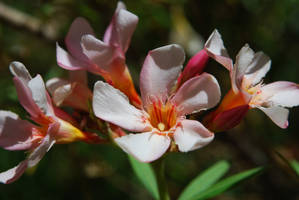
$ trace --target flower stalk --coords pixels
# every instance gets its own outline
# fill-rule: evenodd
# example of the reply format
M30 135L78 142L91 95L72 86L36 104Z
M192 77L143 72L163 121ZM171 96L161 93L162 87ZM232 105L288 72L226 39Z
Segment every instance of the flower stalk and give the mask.
M164 157L161 158L157 160L152 163L152 166L155 172L156 178L157 180L160 200L170 200L169 193L168 194L167 182L165 178L165 166Z

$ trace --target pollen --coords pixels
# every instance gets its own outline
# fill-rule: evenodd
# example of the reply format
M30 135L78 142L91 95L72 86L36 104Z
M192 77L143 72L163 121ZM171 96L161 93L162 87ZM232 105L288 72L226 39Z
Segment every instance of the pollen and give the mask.
M165 130L165 126L163 122L162 124L161 121L157 126L158 126L158 128L160 131L164 131Z

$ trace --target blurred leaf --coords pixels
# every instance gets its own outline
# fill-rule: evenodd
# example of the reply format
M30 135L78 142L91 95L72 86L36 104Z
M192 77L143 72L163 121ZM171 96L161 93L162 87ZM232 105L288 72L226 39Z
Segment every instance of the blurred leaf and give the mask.
M192 197L198 195L207 189L216 182L229 170L230 164L226 161L220 161L215 164L200 174L194 179L193 179L180 195L179 200L185 200L192 199Z
M297 175L299 175L299 162L297 160L294 160L290 161L290 166L293 168Z
M198 195L194 196L193 197L192 199L196 200L200 200L209 199L218 195L222 193L230 188L234 185L238 183L243 180L245 180L262 171L263 169L263 167L259 167L239 173L229 177L217 183L205 191Z
M159 195L157 181L153 170L149 163L142 163L138 161L131 156L129 155L128 157L134 172L138 178L145 187L151 194L155 199L159 199Z

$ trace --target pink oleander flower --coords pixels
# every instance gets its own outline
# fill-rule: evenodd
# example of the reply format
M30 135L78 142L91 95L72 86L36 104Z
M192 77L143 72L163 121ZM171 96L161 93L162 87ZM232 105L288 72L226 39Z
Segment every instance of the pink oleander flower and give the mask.
M10 183L18 179L28 167L33 167L39 162L44 155L55 143L59 144L68 143L76 141L83 141L91 143L96 143L100 141L99 137L95 134L85 133L74 126L70 123L75 123L72 118L62 111L57 108L53 107L50 97L46 91L44 83L40 75L33 78L31 76L23 64L14 61L10 66L10 70L14 76L14 81L19 99L21 104L30 115L30 119L36 123L34 125L28 121L20 119L17 114L7 111L0 111L0 146L8 150L29 150L29 156L15 167L4 172L0 173L0 182L5 183Z
M94 112L97 117L130 131L137 132L137 134L131 134L116 138L115 141L123 150L142 162L150 162L159 158L168 150L171 145L171 141L178 145L179 151L186 152L200 148L212 141L214 134L207 129L198 121L186 119L186 115L210 108L216 105L220 98L220 90L217 81L212 75L205 73L190 79L183 84L175 93L174 91L175 85L183 64L185 57L183 49L177 45L169 45L150 51L145 60L140 76L140 86L143 108L139 109L129 104L128 98L122 92L99 80L94 86L93 107Z
M120 90L127 95L132 103L137 106L141 106L141 100L135 89L131 76L125 62L125 54L129 46L130 40L138 22L138 17L126 10L125 6L122 2L118 2L117 8L111 21L104 35L103 41L99 40L96 38L93 30L86 20L82 18L78 18L73 22L65 39L66 46L69 53L68 53L57 44L57 62L59 66L68 70L86 70L92 73L99 74L109 83Z
M235 114L239 116L238 118L230 118L236 122L240 122L247 112L248 108L257 108L261 110L277 125L282 128L286 128L288 125L288 118L289 110L283 107L291 107L299 105L299 86L295 83L284 81L279 81L268 84L263 83L262 79L270 69L271 61L269 57L262 52L255 53L247 44L241 49L236 57L236 61L234 65L232 59L229 57L220 35L216 29L209 39L206 45L206 49L209 55L231 72L230 73L232 89L227 94L224 98L219 107L214 113L211 113L207 121L213 129L223 129L223 127L217 127L217 124L226 124L221 122L230 120L229 118ZM233 122L231 128L239 123ZM226 111L226 115L222 114ZM217 122L215 125L215 118ZM224 117L219 117L221 115Z
M85 71L70 71L69 74L69 79L67 80L59 78L53 78L51 79L46 82L46 86L50 93L52 97L54 104L59 107L60 106L69 106L76 109L81 110L88 112L89 112L88 102L91 101L92 97L92 92L88 87L86 73Z

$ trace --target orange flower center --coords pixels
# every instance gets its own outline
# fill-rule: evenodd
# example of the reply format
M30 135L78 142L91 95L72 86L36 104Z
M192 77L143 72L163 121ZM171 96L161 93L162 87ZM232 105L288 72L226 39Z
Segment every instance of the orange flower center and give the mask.
M152 126L156 128L162 132L167 131L173 127L175 124L176 126L177 119L177 115L176 106L168 101L165 103L160 102L162 101L153 101L152 104L150 104L147 110L147 111L149 115L149 120Z

